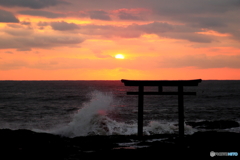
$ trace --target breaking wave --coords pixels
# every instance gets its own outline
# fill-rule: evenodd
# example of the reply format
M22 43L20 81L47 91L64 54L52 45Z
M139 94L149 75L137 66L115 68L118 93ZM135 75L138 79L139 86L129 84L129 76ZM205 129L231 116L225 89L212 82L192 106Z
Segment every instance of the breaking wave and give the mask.
M52 133L57 134L68 137L86 136L93 135L137 135L137 123L130 124L122 122L118 122L112 119L108 116L114 108L114 104L115 102L112 94L108 94L97 91L93 91L91 101L85 104L73 117L72 121L67 125L60 128L54 130ZM177 133L179 128L172 123L163 123L156 121L151 121L148 125L143 128L145 135L170 133ZM190 126L185 125L185 133L190 134L194 133L194 129Z

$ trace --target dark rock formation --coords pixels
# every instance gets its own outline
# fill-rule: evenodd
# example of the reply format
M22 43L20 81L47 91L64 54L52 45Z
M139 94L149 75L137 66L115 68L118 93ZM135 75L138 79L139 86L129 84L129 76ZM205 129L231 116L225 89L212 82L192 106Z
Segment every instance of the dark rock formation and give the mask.
M149 159L159 157L159 158L170 157L179 158L184 157L188 157L193 159L197 157L210 157L210 151L223 152L236 152L240 153L240 148L238 147L240 143L240 133L220 132L198 132L192 135L186 135L183 142L178 137L178 135L170 134L144 136L140 138L136 136L93 136L70 138L44 133L38 133L27 130L16 130L2 129L0 132L0 149L2 157L7 157L7 159L29 159L34 160L38 159L65 160L81 159L86 156L89 158L93 156L99 158L105 157L118 158L124 158L126 159L131 156L135 158L148 157ZM125 146L121 144L126 144Z
M239 127L239 123L235 121L229 120L220 120L216 121L208 121L192 122L186 122L186 124L192 126L194 128L210 129L225 129L230 128Z

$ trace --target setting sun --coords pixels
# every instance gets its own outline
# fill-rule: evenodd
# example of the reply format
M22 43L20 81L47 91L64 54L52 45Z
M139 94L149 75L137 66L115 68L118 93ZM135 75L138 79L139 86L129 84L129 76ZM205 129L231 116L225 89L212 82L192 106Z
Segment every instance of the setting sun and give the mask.
M125 58L124 55L120 54L115 55L115 58L118 59L124 59Z

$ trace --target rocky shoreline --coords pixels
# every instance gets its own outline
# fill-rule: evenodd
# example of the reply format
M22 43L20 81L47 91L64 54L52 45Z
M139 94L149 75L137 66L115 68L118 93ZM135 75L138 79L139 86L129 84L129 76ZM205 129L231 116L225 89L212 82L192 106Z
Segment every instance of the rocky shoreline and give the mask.
M0 149L3 157L4 155L10 159L16 158L33 159L62 159L67 160L80 159L86 156L90 157L93 156L110 156L112 155L116 158L130 156L139 157L143 156L152 157L158 156L159 157L165 156L170 157L210 157L210 151L221 152L240 152L239 144L240 144L240 133L222 132L213 131L203 132L197 132L192 135L186 135L182 144L177 135L173 134L168 134L145 136L141 138L137 136L123 136L119 135L105 136L91 136L70 138L44 133L39 133L27 130L20 130L0 129Z

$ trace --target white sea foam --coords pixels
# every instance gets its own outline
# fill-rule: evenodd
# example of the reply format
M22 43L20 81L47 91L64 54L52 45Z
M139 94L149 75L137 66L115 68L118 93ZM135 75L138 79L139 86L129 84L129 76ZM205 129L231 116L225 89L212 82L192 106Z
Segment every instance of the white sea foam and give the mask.
M68 137L86 136L91 135L133 135L137 134L137 123L129 124L122 122L118 122L112 119L107 116L110 110L114 109L113 105L114 101L112 94L107 94L97 91L92 93L92 98L90 102L85 104L74 116L71 122L66 126L54 130L53 133ZM143 128L145 135L157 134L168 133L174 133L178 131L178 127L171 123L163 123L156 121L151 121L148 125ZM185 126L185 131L190 134L194 132L190 126Z
M144 131L146 135L157 134L169 134L178 133L178 126L175 125L175 123L171 122L166 123L157 121L151 121L148 125L144 127ZM193 134L196 130L191 127L191 126L184 124L184 128L185 134Z

